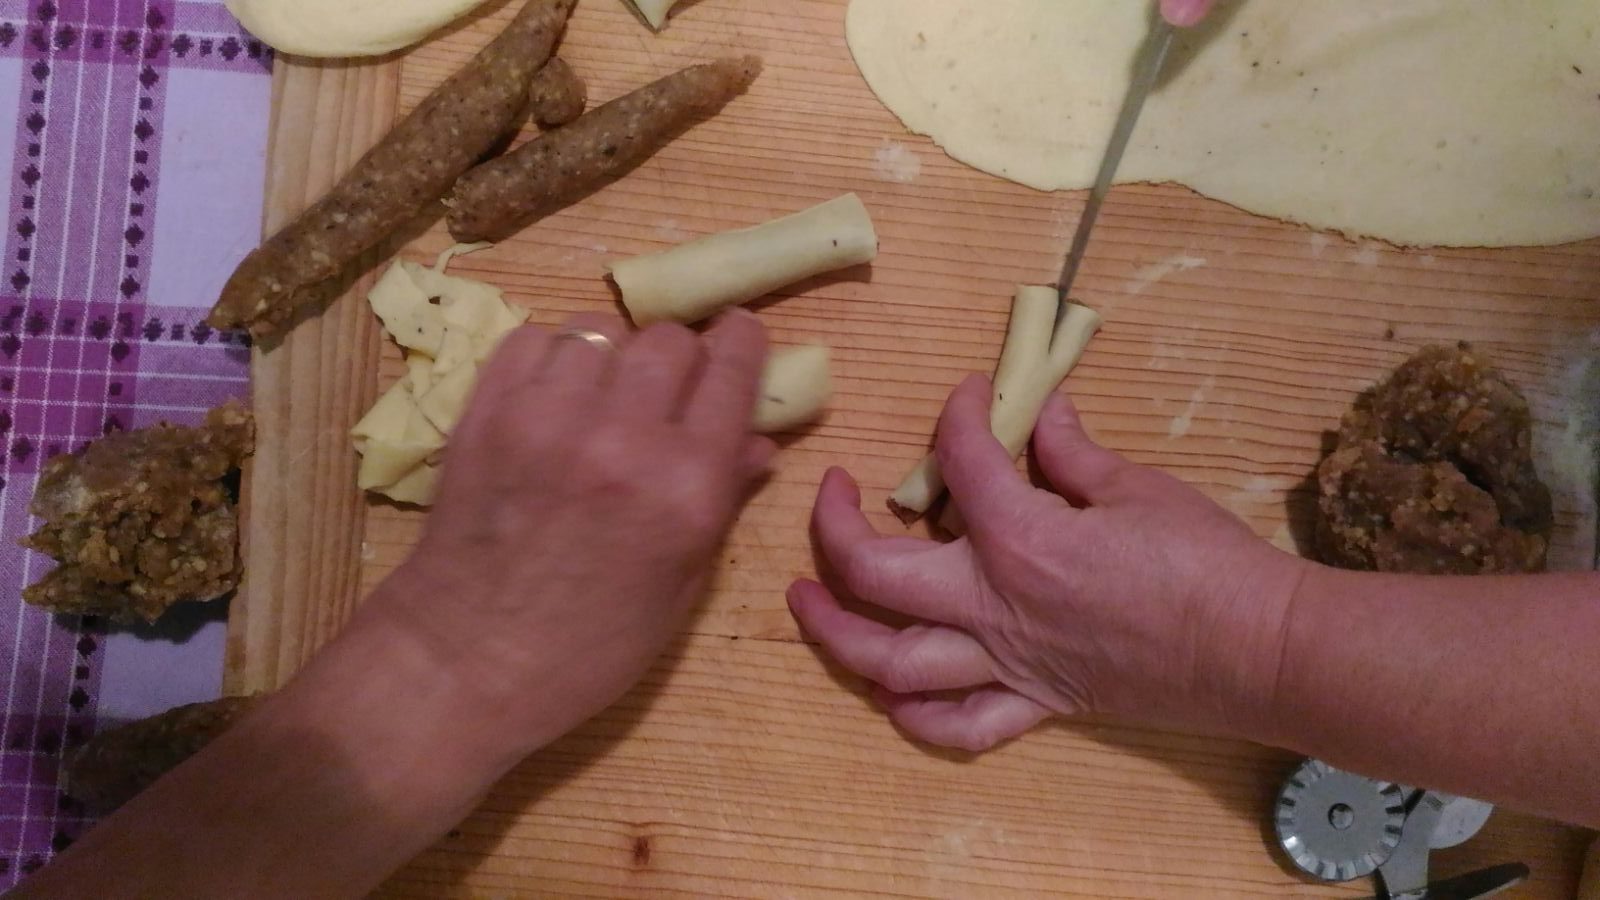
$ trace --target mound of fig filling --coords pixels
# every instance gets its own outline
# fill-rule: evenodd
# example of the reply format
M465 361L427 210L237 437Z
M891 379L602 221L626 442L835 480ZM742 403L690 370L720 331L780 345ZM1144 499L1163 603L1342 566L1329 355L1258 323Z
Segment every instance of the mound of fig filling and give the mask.
M1317 469L1318 507L1315 543L1325 563L1349 569L1430 574L1536 573L1544 568L1553 520L1551 495L1534 470L1531 414L1525 397L1476 350L1465 345L1426 347L1359 398L1340 424L1336 446Z
M227 480L254 448L253 419L244 408L230 404L211 411L203 427L165 425L108 435L77 453L54 457L41 474L30 509L44 524L22 544L54 558L59 566L23 592L25 601L56 613L106 616L116 620L155 620L177 602L213 600L234 590L242 572L236 502Z

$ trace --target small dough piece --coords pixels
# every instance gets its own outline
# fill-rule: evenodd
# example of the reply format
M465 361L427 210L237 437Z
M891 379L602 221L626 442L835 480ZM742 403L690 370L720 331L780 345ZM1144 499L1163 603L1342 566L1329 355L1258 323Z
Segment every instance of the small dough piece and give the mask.
M411 392L416 395L425 394L431 387L434 380L432 359L421 353L410 353L406 358L407 374L404 379Z
M991 413L991 430L1013 458L1019 457L1027 445L1045 403L1075 367L1103 322L1099 314L1086 306L1071 304L1058 327L1056 318L1061 300L1057 288L1046 286L1022 286L1016 293L1007 337L996 372ZM911 522L928 511L944 492L945 486L935 455L929 454L909 473L889 499L889 506L903 521ZM943 523L953 531L956 520L948 517Z
M327 58L378 56L416 44L436 31L484 4L487 0L225 0L229 11L257 38L280 52L301 56Z
M784 432L816 420L824 410L832 394L830 356L829 348L822 345L807 345L783 349L772 354L764 370L754 424L754 431L764 434Z
M418 400L418 407L429 422L447 435L451 433L465 411L478 375L477 365L460 366L436 381L432 388Z
M427 465L415 469L399 482L378 492L397 502L422 507L430 506L434 501L441 476L440 467L433 465Z
M587 103L587 85L565 60L555 56L534 78L529 93L529 115L537 125L548 128L565 125L577 119L584 113Z
M638 13L653 30L659 31L664 27L670 10L680 2L680 0L626 0Z
M439 354L443 340L445 325L441 309L430 302L430 297L416 282L411 272L402 263L390 267L374 286L369 295L369 303L391 337L402 347L417 351L431 358Z
M409 420L416 411L416 406L409 381L404 378L383 394L368 412L350 431L358 453L365 453L368 442L374 440L386 440L403 433Z
M443 447L443 441L397 441L384 439L368 441L358 474L358 488L367 491L376 491L396 485L402 481L415 469L424 465L431 455Z
M878 253L878 240L870 215L858 196L851 193L801 212L754 227L705 237L663 252L617 261L607 267L635 324L642 328L659 321L692 323L707 319L723 309L744 303L816 275L872 261Z

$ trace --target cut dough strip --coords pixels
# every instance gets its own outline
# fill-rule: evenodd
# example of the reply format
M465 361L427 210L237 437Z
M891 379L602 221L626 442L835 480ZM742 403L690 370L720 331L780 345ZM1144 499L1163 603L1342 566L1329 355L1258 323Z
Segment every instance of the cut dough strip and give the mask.
M718 312L820 274L869 262L877 256L878 240L870 215L858 196L851 193L793 215L750 228L713 235L662 252L614 262L607 268L622 293L624 305L639 328L662 320L690 324L709 318Z
M1014 459L1026 446L1046 401L1075 367L1103 321L1098 313L1087 307L1071 303L1058 329L1055 324L1061 298L1055 287L1023 286L1016 293L1008 332L994 380L994 398L991 410L991 430ZM926 513L946 490L935 455L929 454L909 473L889 499L889 506L903 521L911 522ZM959 530L959 523L948 511L941 524L953 531Z

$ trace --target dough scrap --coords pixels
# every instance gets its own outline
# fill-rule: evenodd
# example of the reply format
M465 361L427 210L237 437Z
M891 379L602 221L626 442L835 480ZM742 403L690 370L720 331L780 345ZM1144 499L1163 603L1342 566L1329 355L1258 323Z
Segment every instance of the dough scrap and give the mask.
M446 251L432 269L403 259L390 267L369 293L369 302L389 333L406 351L407 375L383 394L351 431L353 446L363 458L358 472L358 487L400 502L424 506L430 503L439 478L438 459L467 405L481 365L510 331L526 322L527 312L506 303L499 289L485 283L448 275L443 270L453 256L479 248L459 245Z
M1242 0L1232 16L1224 8L1207 27L1184 34L1175 53L1183 68L1150 98L1118 178L1124 182L1176 182L1255 213L1325 229L1417 246L1552 245L1600 235L1600 5L1590 0L1474 0L1469 15L1458 0ZM1089 187L1129 80L1132 59L1148 27L1148 4L1110 0L852 0L846 21L850 49L872 89L911 131L932 136L953 158L1043 191Z

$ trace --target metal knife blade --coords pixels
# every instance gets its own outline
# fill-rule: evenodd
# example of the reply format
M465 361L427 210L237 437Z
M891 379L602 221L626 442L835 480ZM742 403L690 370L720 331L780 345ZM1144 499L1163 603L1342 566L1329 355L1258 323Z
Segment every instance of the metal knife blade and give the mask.
M1530 875L1529 867L1520 863L1510 863L1479 870L1459 876L1430 883L1422 895L1427 900L1479 900L1499 894L1525 881Z
M1058 284L1062 299L1057 325L1068 311L1067 301L1085 255L1092 232L1138 121L1147 98L1159 80L1177 33L1177 28L1160 16L1156 16L1154 25L1137 57L1134 75L1111 136L1094 185L1086 204Z

